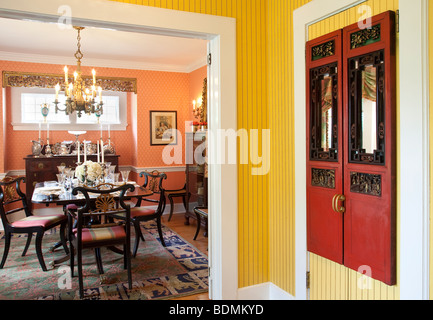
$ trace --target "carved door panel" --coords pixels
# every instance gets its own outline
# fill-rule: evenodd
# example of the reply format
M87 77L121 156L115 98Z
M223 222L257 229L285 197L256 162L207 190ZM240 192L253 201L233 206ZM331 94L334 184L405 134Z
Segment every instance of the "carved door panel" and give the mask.
M342 32L340 30L314 40L307 43L307 99L308 103L307 112L307 228L308 235L307 240L308 250L338 263L343 263L343 215L335 212L331 204L336 194L343 194L343 149L342 130L343 126L342 117L342 67L341 52Z
M307 43L307 195L307 246L309 251L355 270L365 270L368 275L389 285L395 284L395 122L395 63L394 12L387 12L372 18L370 29L361 29L355 24Z
M393 12L387 12L372 18L370 29L360 30L356 23L343 29L344 82L345 112L344 121L344 145L347 146L344 151L344 188L346 212L344 216L344 265L356 271L361 267L371 273L372 277L389 285L396 284L395 255L395 246L396 242L395 231L396 226L395 215L396 192L395 161L396 152L395 143L396 118L395 113L395 62L394 17Z

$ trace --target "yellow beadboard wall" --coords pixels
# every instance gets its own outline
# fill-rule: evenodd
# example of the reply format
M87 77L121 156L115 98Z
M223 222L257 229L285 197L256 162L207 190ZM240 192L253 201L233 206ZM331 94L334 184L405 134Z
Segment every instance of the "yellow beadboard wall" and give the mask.
M270 208L269 212L270 220L270 281L277 286L295 296L295 212L294 201L295 191L294 172L295 168L294 151L294 95L293 24L293 11L309 2L310 0L289 1L285 0L273 0L268 2L267 13L268 43L269 119L272 137L271 142L271 164L269 198Z
M344 300L348 299L353 300L360 300L364 299L371 300L392 300L399 299L399 291L398 274L397 276L397 286L388 286L378 281L372 279L370 283L360 282L365 285L370 289L361 289L358 285L360 274L345 267L313 254L309 255L310 265L310 299L313 300L331 299ZM310 26L309 31L309 38L310 40L357 22L360 16L357 6ZM370 0L362 4L370 7L373 16L389 10L395 11L398 10L398 0ZM400 205L398 200L397 205L397 270L399 270L399 237ZM397 171L397 194L399 194L399 175ZM397 36L397 62L398 60L398 34ZM397 98L397 109L399 111L399 102ZM397 133L399 130L399 124L397 120ZM399 73L397 67L397 84ZM397 88L397 97L399 96L399 88ZM400 144L397 140L397 150ZM397 119L400 117L397 110Z
M116 0L121 2L206 14L236 18L237 22L237 53L238 113L238 128L251 129L269 129L267 82L266 4L267 0L134 0L122 1ZM269 281L269 175L263 176L251 176L252 164L239 165L238 171L239 235L239 287L245 287Z

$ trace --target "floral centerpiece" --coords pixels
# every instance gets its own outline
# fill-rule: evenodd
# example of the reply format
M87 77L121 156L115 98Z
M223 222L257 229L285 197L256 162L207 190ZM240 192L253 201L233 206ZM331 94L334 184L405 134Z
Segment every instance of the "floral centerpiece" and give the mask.
M81 165L77 166L75 172L75 176L83 183L88 182L86 183L94 184L102 174L103 173L101 165L99 163L91 161L86 161Z

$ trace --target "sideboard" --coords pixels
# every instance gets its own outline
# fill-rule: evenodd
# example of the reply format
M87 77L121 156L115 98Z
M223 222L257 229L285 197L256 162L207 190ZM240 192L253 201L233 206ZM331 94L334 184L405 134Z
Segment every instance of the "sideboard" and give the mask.
M76 167L77 155L61 155L63 156L41 157L28 156L24 158L25 162L26 178L26 194L29 207L32 208L31 204L31 200L34 188L37 182L49 181L53 180L57 181L57 176L58 170L57 166ZM116 165L115 171L119 173L118 162L119 155L111 155L105 154L104 157L105 162L111 162L111 165ZM87 155L87 160L97 161L97 155Z

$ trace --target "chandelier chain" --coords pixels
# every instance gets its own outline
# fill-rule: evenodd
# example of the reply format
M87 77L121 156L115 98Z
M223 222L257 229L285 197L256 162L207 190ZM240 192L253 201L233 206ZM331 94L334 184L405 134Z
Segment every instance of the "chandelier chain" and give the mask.
M81 51L81 45L80 41L81 41L80 31L85 28L81 27L78 27L74 26L74 27L78 32L77 40L78 40L77 44L77 48L78 48L74 56L76 56L74 57L80 61L83 57L84 56L82 52Z

